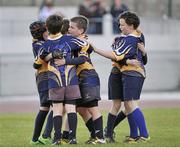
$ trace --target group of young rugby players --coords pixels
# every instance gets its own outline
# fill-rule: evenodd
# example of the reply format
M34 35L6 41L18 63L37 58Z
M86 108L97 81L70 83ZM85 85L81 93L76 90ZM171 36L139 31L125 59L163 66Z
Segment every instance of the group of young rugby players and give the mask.
M69 144L76 144L77 115L76 112L82 117L90 133L90 138L84 143L89 144L97 144L114 143L115 141L113 135L115 126L127 116L130 129L130 135L126 137L125 142L130 143L134 143L144 141L148 141L150 137L147 130L145 120L143 114L138 106L137 102L140 98L141 91L145 77L145 71L144 66L147 62L147 55L144 46L144 35L137 29L140 22L138 16L134 13L130 12L126 12L121 14L118 20L122 33L114 41L112 45L112 51L107 51L99 49L95 47L87 41L86 31L88 26L88 19L83 16L77 16L68 20L59 15L55 14L48 17L45 23L38 21L33 22L30 26L30 31L33 38L33 43L32 43L35 60L33 65L36 70L36 81L40 99L40 110L36 117L33 136L30 144L34 145L39 144L48 144L57 145L66 143ZM109 99L113 101L112 107L109 113L105 133L103 133L103 121L102 116L98 108L98 102L100 99L100 82L99 77L93 66L90 56L92 52L97 53L112 60L113 62L113 67L109 79L108 88ZM49 113L44 133L41 136L41 131L48 112ZM67 115L64 132L62 132L62 123L65 115ZM118 113L121 106L122 100L124 103L125 111ZM54 136L51 141L51 133L53 127L54 129ZM49 112L51 105L52 111Z

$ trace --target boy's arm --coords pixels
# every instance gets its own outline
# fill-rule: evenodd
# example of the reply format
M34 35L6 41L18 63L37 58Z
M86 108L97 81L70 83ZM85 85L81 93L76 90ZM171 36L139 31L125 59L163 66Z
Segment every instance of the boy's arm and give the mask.
M109 59L116 61L116 59L113 53L111 52L113 51L107 51L93 47L94 48L94 52L97 53L102 56Z
M52 53L49 53L48 55L44 57L44 61L48 62L49 61L53 58Z
M65 60L65 64L68 65L79 65L84 63L89 59L87 57L83 56L78 56L80 57L72 58L66 58Z
M57 50L53 51L53 52L46 55L47 56L41 55L41 57L42 59L47 62L51 60L52 59L58 58L61 59L63 58L63 52L60 50Z
M142 53L144 57L146 54L147 54L145 48L144 44L142 43L138 43L138 48Z
M141 63L139 63L141 62L136 59L124 59L120 61L118 61L118 64L123 65L129 65L136 66L140 66Z
M88 58L84 56L80 56L80 57L73 58L59 59L55 60L55 64L59 66L66 65L64 64L69 65L79 65L84 63L89 60L88 59Z
M145 49L145 48L144 44L140 43L138 43L138 49L142 52L142 56L143 64L146 65L148 60L147 53Z
M147 54L146 53L143 57L142 55L143 64L146 65L148 60Z

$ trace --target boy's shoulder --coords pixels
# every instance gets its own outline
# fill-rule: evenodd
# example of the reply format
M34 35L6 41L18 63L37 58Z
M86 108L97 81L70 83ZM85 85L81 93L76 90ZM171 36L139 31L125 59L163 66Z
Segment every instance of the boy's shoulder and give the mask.
M71 35L63 35L63 40L73 43L77 44L81 46L87 46L88 44L87 40L78 38Z
M45 41L41 40L33 40L33 44L42 45L43 45Z
M77 38L73 36L68 34L66 34L62 36L61 39L70 39L68 40L73 39Z
M139 31L137 31L133 32L133 33L128 35L127 38L127 39L132 41L143 42L145 45L145 38L143 33Z
M134 43L139 42L139 38L141 37L141 34L135 34L134 33L127 35L124 39L124 40L127 44L130 43Z
M119 41L126 37L126 35L118 35L120 36L116 36L114 39L114 42Z
M42 47L44 45L45 41L41 41L37 40L35 42L34 40L32 44L34 48Z

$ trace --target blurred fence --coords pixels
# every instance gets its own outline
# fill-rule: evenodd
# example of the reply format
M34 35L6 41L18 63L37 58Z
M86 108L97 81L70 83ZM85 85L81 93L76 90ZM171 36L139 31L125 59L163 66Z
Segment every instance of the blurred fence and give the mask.
M132 11L138 12L139 15L145 17L157 18L160 17L168 17L180 19L180 15L179 11L180 5L180 1L178 0L122 0L122 2L128 6ZM41 4L43 0L0 0L0 6L5 7L27 7L34 6L39 7ZM54 0L54 5L60 7L58 6L65 7L78 7L81 2L82 4L83 0ZM107 7L108 8L111 6L112 2L112 0L103 0ZM63 11L61 12L65 12L67 11Z

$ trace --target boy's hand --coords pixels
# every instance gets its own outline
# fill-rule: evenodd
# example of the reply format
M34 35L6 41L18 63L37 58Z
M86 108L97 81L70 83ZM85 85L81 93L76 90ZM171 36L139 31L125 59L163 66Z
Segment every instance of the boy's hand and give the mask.
M143 54L144 56L146 53L145 47L143 43L138 43L138 48Z
M65 59L55 59L55 62L53 62L57 65L55 66L60 66L65 65Z
M62 59L63 57L63 52L60 50L54 50L56 51L52 52L52 57L55 58Z
M131 59L127 59L126 63L130 65L135 66L137 67L141 65L140 61L139 61L135 59L133 59L129 60Z

